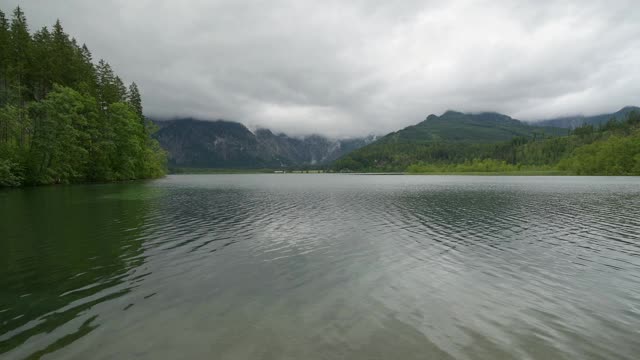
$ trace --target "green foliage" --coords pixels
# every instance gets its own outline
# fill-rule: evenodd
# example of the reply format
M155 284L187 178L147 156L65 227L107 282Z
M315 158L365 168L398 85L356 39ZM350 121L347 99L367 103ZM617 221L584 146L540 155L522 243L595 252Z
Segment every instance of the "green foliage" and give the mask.
M440 116L430 115L427 119L418 124L390 134L381 139L378 143L408 143L457 142L490 143L500 141L508 141L515 137L546 137L566 134L566 130L557 128L532 126L501 114L494 113L466 114L453 111L449 111Z
M23 178L21 174L21 169L19 168L19 164L7 159L0 159L0 186L9 187L13 187L22 185Z
M445 164L437 165L420 163L411 165L405 170L410 173L506 173L528 171L528 172L551 171L554 169L549 166L527 166L510 164L503 160L503 161L492 159L474 159L463 163L453 164Z
M590 134L593 141L583 146L577 147L565 158L558 163L558 168L579 175L640 175L640 112L632 111L628 115L626 120L622 121L612 119L602 125L594 135Z
M112 157L112 168L114 172L115 179L120 180L125 180L137 178L142 168L142 162L145 142L143 125L139 122L135 113L127 104L121 103L115 103L110 105L108 110L109 114L109 122L113 128L115 147L116 150Z
M562 160L559 165L560 169L567 170L578 175L640 175L640 130L636 130L631 136L621 136L615 135L608 138L576 149L569 158Z
M142 165L143 164L141 178L155 178L163 176L166 172L167 166L167 154L165 150L161 148L160 143L151 136L158 130L157 126L150 121L145 121L144 128L146 132L145 140L146 144L144 151Z
M593 125L585 125L576 129L568 136L547 137L535 136L518 136L507 142L475 143L467 141L429 142L399 139L380 141L355 151L337 160L333 165L333 171L380 172L405 171L418 173L441 172L503 172L526 171L550 171L554 169L582 175L631 175L640 174L640 148L639 141L640 114L632 111L624 121L612 120L596 129Z
M9 80L8 82L10 57L11 41L9 23L6 18L4 13L0 10L0 106L3 106L8 100L8 92Z
M45 100L32 103L30 109L37 121L37 130L33 134L29 153L28 178L33 182L38 184L59 183L67 183L83 180L88 156L86 146L88 142L87 134L84 130L88 127L87 116L91 109L86 108L81 95L77 92L69 88L57 86L48 94Z
M49 30L45 27L30 35L25 16L20 8L16 8L10 24L0 11L0 186L18 186L24 184L43 184L125 180L163 176L166 168L166 155L155 140L151 139L142 114L142 102L137 85L131 84L132 94L128 97L126 87L108 64L102 60L95 66L90 52L85 45L80 46L65 33L59 21Z
M129 88L128 95L128 102L135 112L138 117L142 120L144 119L142 103L141 96L137 84L133 81Z
M120 78L115 75L110 65L103 60L100 60L96 68L98 95L98 99L102 109L106 111L109 104L125 101L125 95L124 86Z
M411 165L407 168L407 172L416 173L441 172L502 172L517 171L518 167L514 165L505 163L507 162L493 159L486 159L482 160L478 159L474 159L471 161L467 161L460 164L450 164L436 165L420 163Z
M527 152L517 151L526 144L540 143L566 133L567 129L534 127L500 114L493 113L469 114L449 111L441 116L431 115L423 122L388 135L373 143L357 150L334 162L334 171L404 171L410 165L420 163L440 166L444 164L460 164L475 160L494 159L513 164L520 162L536 164L537 160ZM543 152L559 157L564 150L560 147L536 150L533 155Z

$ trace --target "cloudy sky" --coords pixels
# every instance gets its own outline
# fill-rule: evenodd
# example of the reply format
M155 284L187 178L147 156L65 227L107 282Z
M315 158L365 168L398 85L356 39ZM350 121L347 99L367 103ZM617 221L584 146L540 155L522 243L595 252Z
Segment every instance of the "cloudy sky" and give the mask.
M339 137L387 132L421 121L429 114L452 109L469 112L496 111L526 120L581 113L590 114L614 111L626 105L640 105L640 16L637 0L510 1L492 0L435 1L341 0L308 1L304 0L243 1L239 0L134 0L32 0L24 1L0 0L5 13L19 4L24 8L32 31L59 18L67 32L88 45L96 59L105 58L126 81L136 81L142 89L146 115L158 118L190 116L206 119L222 118L239 121L251 127L263 126L295 135L318 133Z

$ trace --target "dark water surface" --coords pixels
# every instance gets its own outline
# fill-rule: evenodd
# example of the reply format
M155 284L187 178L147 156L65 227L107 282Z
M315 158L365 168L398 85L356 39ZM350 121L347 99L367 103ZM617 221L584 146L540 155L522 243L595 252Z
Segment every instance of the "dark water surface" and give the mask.
M180 175L146 183L32 188L0 191L0 358L103 359L568 359L638 359L640 355L640 178L302 175Z

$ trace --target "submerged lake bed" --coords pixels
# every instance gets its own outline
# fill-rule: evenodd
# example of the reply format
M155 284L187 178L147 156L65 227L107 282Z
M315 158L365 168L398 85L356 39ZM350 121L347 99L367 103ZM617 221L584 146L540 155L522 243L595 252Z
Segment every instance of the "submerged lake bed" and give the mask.
M237 174L233 175L172 175L156 181L116 184L61 186L2 190L0 198L0 359L44 358L51 359L163 359L186 358L245 359L425 359L635 359L640 353L640 177L408 176L317 174Z

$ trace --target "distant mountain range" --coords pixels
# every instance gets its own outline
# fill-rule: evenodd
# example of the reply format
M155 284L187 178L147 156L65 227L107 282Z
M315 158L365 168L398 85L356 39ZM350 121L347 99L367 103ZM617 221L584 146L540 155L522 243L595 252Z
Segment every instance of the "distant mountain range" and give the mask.
M631 111L640 111L640 108L635 106L627 106L614 113L609 113L591 116L584 116L580 115L576 116L563 117L551 119L535 122L531 122L532 125L539 126L547 126L565 128L573 128L578 127L584 124L588 124L596 126L605 123L611 119L614 118L618 120L625 118Z
M640 121L638 117L625 117L633 108L629 107L618 112L594 117L580 117L581 122L550 122L569 127L584 123L599 124L614 118L620 119L614 123L574 133L567 128L545 126L548 122L525 123L497 113L467 114L449 110L440 116L430 115L420 123L386 135L373 143L355 150L332 163L332 170L342 172L392 172L411 171L422 172L466 170L483 171L501 171L510 166L514 169L530 168L543 169L573 168L576 173L587 174L632 174L636 172L633 160L635 136L634 128ZM595 158L573 158L575 150L583 146L590 151L581 154L592 154L594 148L602 152L598 165L599 170L589 167ZM628 145L629 151L617 153L610 149L615 148L619 150ZM605 162L616 163L617 168L603 163L605 157ZM608 135L617 135L608 143Z
M342 140L336 140L317 135L313 135L299 138L274 133L267 129L259 129L253 132L240 123L221 120L215 121L203 121L189 118L166 121L155 121L160 129L153 135L169 154L169 166L185 168L273 168L311 166L327 164L347 153L375 141L375 136Z
M282 168L326 165L358 149L354 156L361 154L378 154L388 144L402 144L406 146L412 144L447 143L482 144L509 141L516 137L559 136L567 135L569 129L585 124L599 125L613 118L622 119L630 112L640 108L630 106L613 113L590 116L578 116L558 118L535 122L523 122L502 114L489 112L476 114L448 111L440 116L430 115L422 122L388 134L378 139L372 136L342 140L337 140L317 135L302 137L291 137L284 134L275 134L267 129L259 129L253 132L240 123L221 120L213 121L204 121L188 118L154 122L161 128L154 136L169 154L169 166L176 168Z

